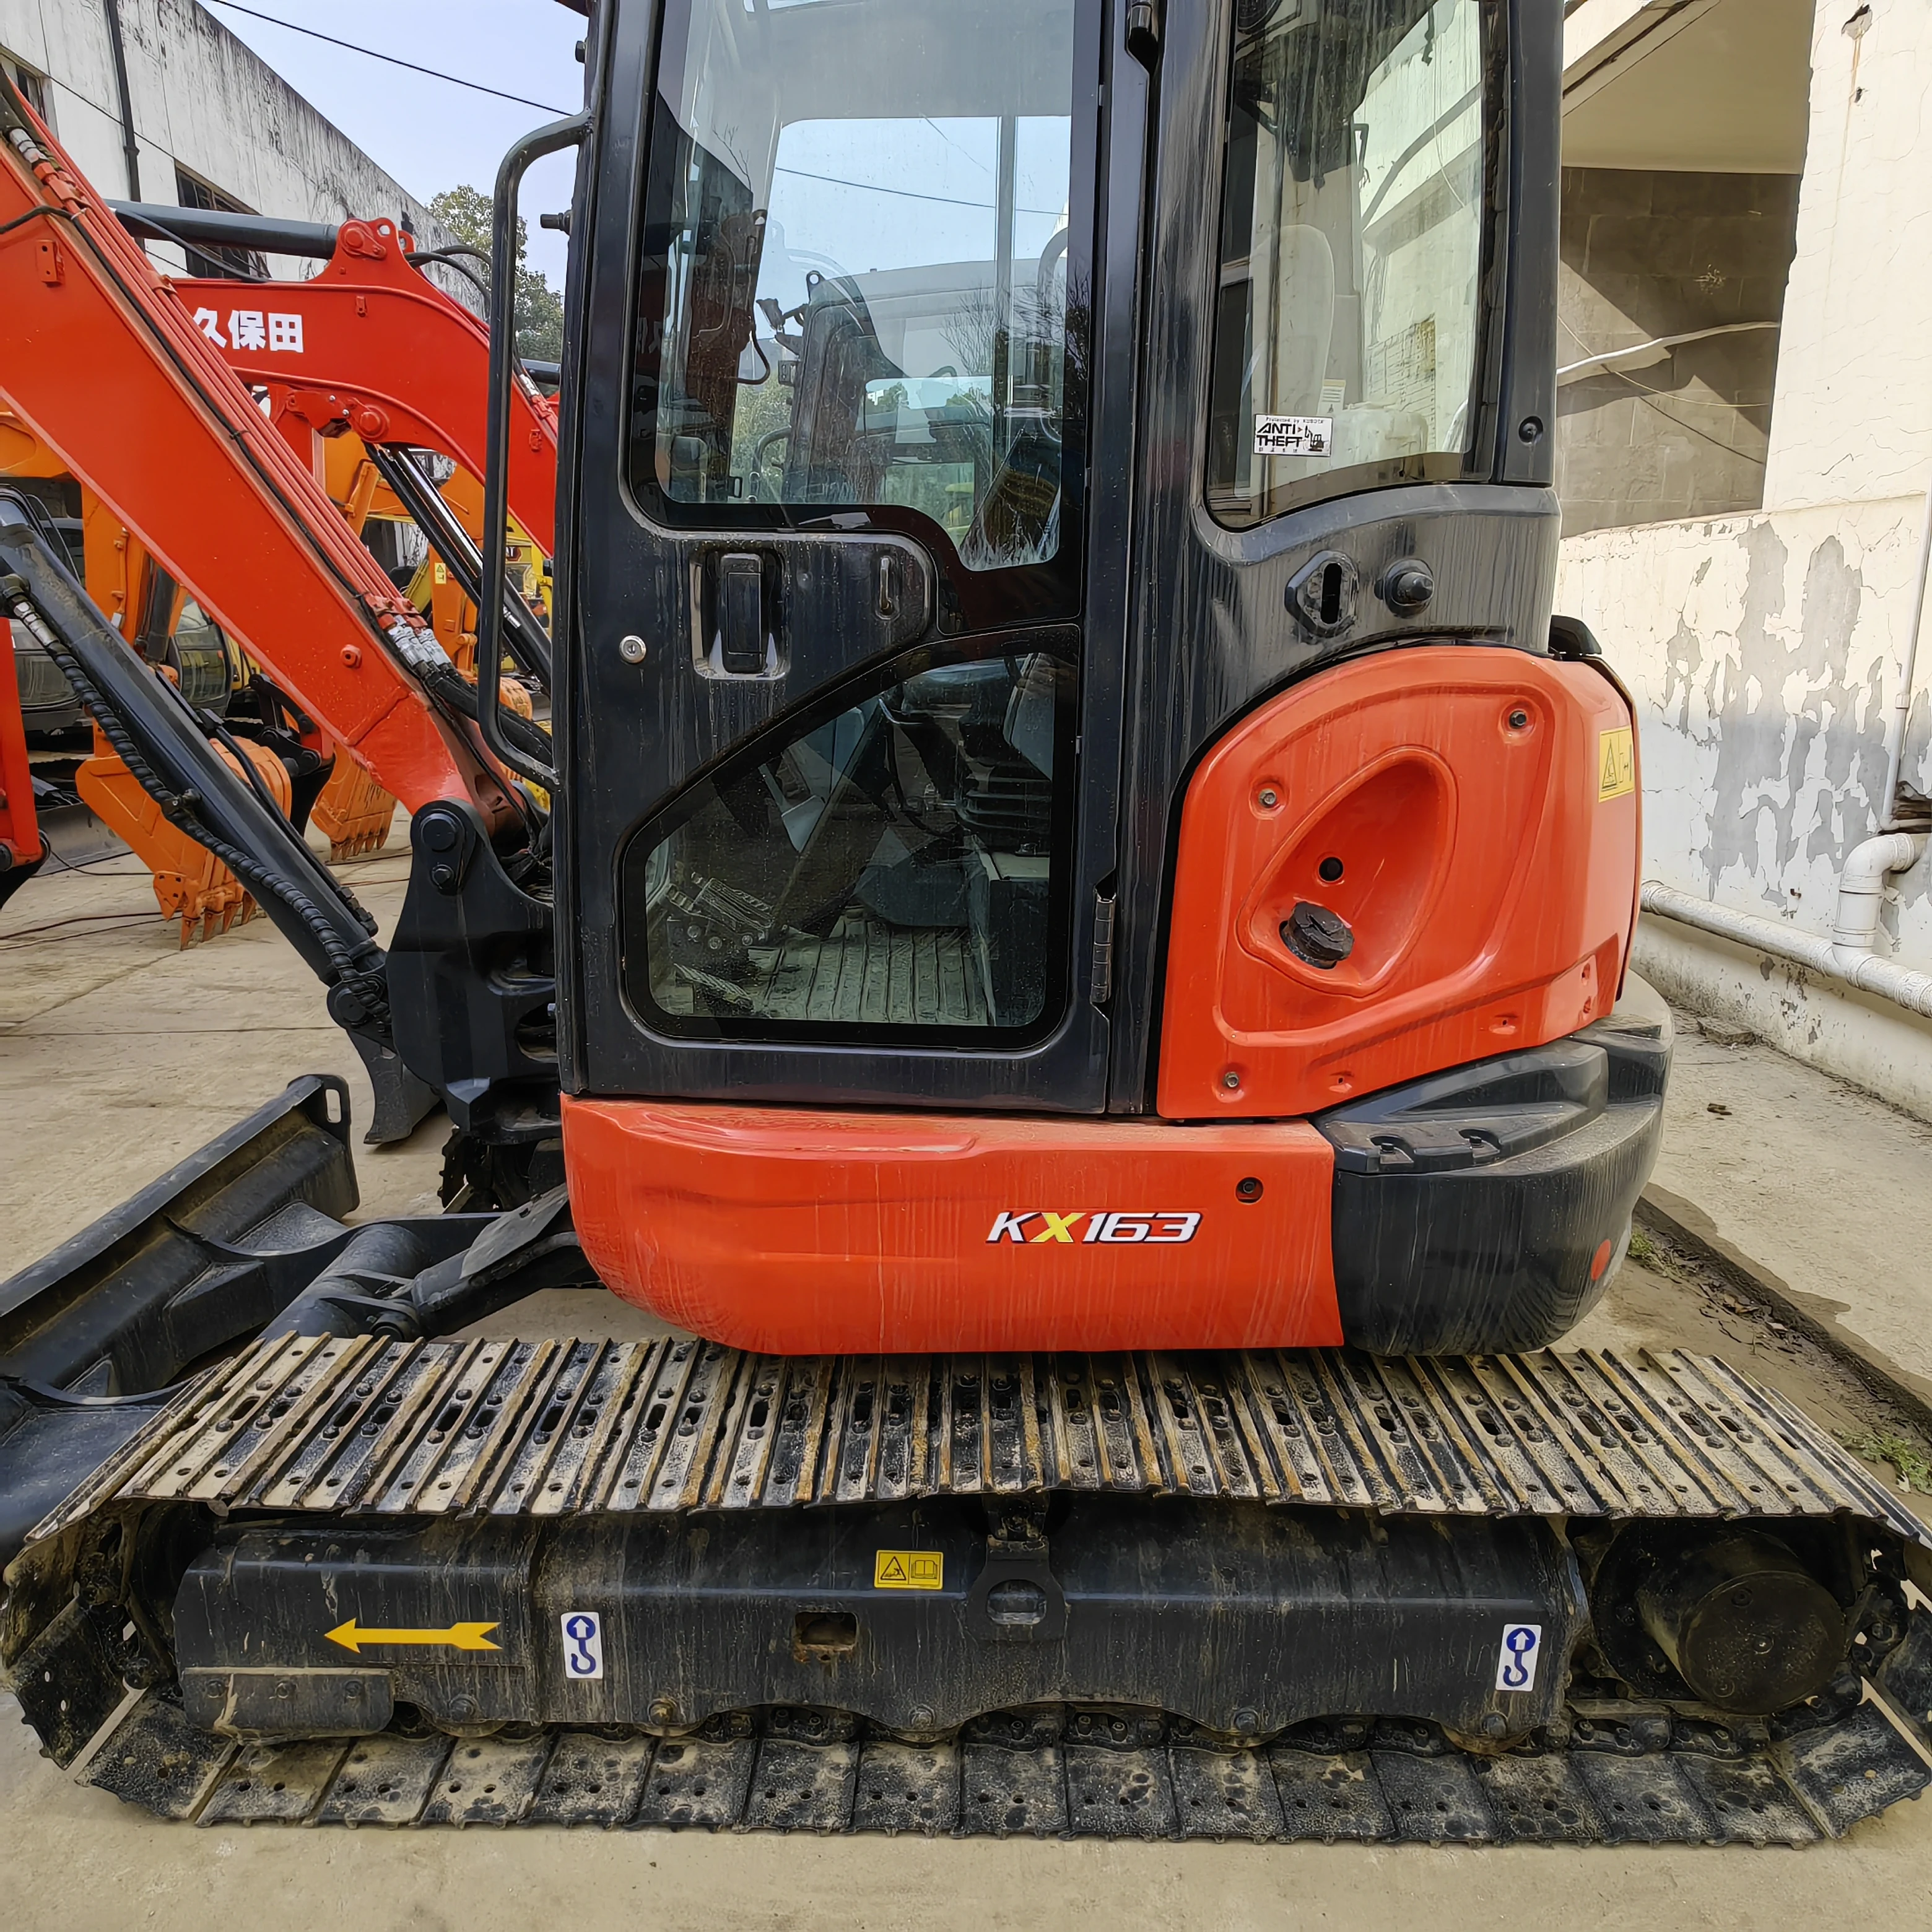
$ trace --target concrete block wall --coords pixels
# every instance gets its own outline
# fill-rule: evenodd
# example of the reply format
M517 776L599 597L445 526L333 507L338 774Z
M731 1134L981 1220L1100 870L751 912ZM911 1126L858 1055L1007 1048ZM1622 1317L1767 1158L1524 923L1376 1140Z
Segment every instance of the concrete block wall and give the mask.
M1561 363L1714 326L1779 320L1794 243L1799 180L1796 176L1568 167L1563 171L1558 355ZM1778 335L1770 329L1685 344L1659 362L1617 366L1568 381L1559 394L1556 473L1567 536L1600 528L1755 509L1762 503Z

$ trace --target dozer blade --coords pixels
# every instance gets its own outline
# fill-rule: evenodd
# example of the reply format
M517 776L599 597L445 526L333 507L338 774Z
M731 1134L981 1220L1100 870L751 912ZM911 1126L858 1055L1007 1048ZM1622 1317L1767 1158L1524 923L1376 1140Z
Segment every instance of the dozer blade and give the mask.
M347 1087L338 1078L306 1075L126 1202L0 1285L0 1566L16 1551L37 1520L152 1418L189 1371L212 1354L233 1350L277 1315L350 1234L342 1221L359 1198L348 1138Z
M195 1382L45 1522L9 1571L0 1658L52 1756L160 1815L206 1822L556 1822L1270 1840L1798 1843L1842 1831L1925 1786L1932 1618L1907 1608L1906 1580L1932 1580L1932 1539L1880 1481L1782 1399L1706 1357L1586 1352L1393 1362L1343 1352L802 1361L748 1356L704 1342L418 1342L271 1338Z

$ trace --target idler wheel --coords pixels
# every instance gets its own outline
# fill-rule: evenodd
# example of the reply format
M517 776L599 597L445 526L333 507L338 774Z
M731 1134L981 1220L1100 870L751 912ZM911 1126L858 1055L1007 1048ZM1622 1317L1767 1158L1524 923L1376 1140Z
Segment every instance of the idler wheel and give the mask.
M1636 1605L1644 1628L1695 1695L1720 1709L1742 1714L1768 1714L1803 1700L1823 1688L1840 1666L1846 1643L1846 1613L1831 1593L1780 1544L1760 1533L1738 1530L1696 1544L1658 1566L1636 1591Z

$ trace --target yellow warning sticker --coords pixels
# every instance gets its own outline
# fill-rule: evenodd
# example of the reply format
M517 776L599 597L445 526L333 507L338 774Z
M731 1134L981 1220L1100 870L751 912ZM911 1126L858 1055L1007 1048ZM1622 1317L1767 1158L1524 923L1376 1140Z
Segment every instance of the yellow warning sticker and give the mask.
M943 1552L931 1551L880 1550L875 1552L874 1588L939 1590L943 1586Z
M1602 732L1599 739L1599 775L1598 800L1600 802L1633 793L1636 788L1633 733L1628 726Z

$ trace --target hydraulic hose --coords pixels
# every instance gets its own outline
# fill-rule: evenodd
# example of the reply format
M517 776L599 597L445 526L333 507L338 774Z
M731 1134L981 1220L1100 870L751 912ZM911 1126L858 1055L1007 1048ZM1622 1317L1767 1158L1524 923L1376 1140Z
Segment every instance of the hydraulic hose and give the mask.
M452 664L446 662L442 668L418 668L417 676L433 698L449 704L471 722L480 722L478 690ZM502 710L499 712L498 724L509 742L530 758L544 761L553 755L552 741L543 730L514 711Z
M340 980L355 974L355 963L318 905L286 880L279 878L202 824L192 808L200 800L192 791L175 793L148 764L124 727L76 657L28 596L21 579L10 576L0 580L0 592L8 596L9 611L56 658L67 680L131 774L170 823L222 862L262 900L278 899L308 928Z
M481 604L484 569L481 552L447 503L402 446L368 445L368 458L456 578L464 594L472 604ZM504 643L521 671L537 679L548 692L551 687L550 642L539 620L514 587L506 584ZM538 754L548 760L551 751L547 741Z
M255 896L331 990L331 1010L343 1024L387 1030L386 956L373 940L370 916L320 865L271 800L268 804L223 760L178 694L127 656L128 647L88 599L23 499L0 493L0 603L50 652L127 768L172 825L228 866Z

